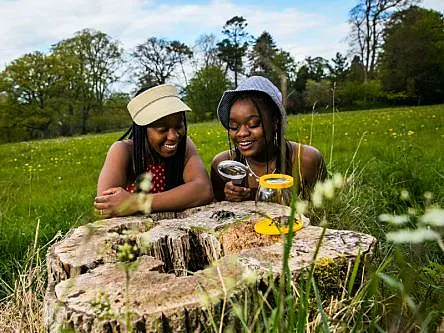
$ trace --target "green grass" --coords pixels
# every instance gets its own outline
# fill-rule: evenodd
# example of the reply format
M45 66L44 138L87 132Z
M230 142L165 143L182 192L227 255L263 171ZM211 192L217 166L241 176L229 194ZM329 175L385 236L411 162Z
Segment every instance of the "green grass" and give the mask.
M292 140L316 146L323 154L331 173L339 172L348 176L353 176L353 182L338 195L337 200L318 214L320 219L325 214L330 227L352 229L372 234L381 241L381 257L390 252L390 246L384 242L384 233L393 227L377 222L377 216L382 213L404 213L408 207L424 208L424 193L428 191L434 194L433 202L443 207L444 199L444 105L437 106L397 108L334 113L334 137L332 137L332 114L290 116L287 137ZM0 299L10 293L7 287L17 278L18 263L22 261L28 248L33 242L36 225L40 220L39 245L44 247L59 231L62 235L72 227L86 223L98 218L92 207L97 178L109 146L120 136L121 132L96 135L0 145L0 277L7 283L1 283ZM213 155L228 148L227 133L217 121L189 125L189 134L197 145L200 154L208 170ZM399 256L410 256L423 266L430 260L442 263L442 255L433 244L420 249L402 246ZM404 189L410 193L410 200L402 200L399 194ZM391 270L401 277L405 275L398 266L392 266ZM316 211L312 219L316 223Z

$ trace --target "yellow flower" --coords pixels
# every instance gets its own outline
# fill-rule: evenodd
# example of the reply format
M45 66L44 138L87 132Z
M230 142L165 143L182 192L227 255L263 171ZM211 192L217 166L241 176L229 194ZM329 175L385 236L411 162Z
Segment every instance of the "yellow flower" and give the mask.
M410 136L413 135L415 132L411 130L410 129L407 133L409 137Z

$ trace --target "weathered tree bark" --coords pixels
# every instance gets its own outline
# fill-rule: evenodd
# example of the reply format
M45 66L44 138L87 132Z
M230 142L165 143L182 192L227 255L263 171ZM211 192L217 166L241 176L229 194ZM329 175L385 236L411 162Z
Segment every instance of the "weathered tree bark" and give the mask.
M104 332L127 331L129 327L138 332L188 332L202 331L208 324L210 313L213 318L219 318L227 298L244 300L245 295L251 296L257 289L257 283L271 272L278 278L282 270L283 239L279 236L257 235L252 227L256 216L254 202L245 202L237 204L223 202L188 210L180 213L155 214L149 218L141 217L117 218L99 221L73 230L61 241L51 247L47 253L48 287L45 299L45 322L48 331L55 332L65 326L79 332ZM358 255L370 255L376 239L371 236L356 232L340 230L326 230L317 260L342 261L351 262ZM295 279L311 265L322 228L308 225L295 234L289 262L292 278ZM137 259L132 265L119 262L118 255L119 244L130 244ZM270 205L266 212L272 217L282 216L282 206ZM255 279L251 281L251 270Z

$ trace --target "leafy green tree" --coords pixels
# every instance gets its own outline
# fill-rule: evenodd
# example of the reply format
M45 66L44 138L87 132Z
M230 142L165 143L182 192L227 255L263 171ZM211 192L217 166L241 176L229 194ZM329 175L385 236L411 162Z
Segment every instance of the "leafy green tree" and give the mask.
M172 77L178 65L181 65L182 71L185 60L191 58L192 52L190 48L184 44L178 41L170 41L153 37L151 37L145 42L136 46L136 48L132 55L136 62L138 82L140 87L167 83L165 81Z
M47 56L40 52L33 52L25 55L11 62L1 74L0 89L3 93L4 104L8 104L10 109L2 113L2 125L5 129L14 127L25 128L32 132L36 133L36 137L49 137L50 134L49 129L51 124L57 117L57 109L56 105L59 87L61 79L59 73L60 64L54 56Z
M243 59L247 52L249 35L245 30L245 29L248 24L242 16L235 16L227 21L223 28L222 33L227 36L227 37L217 44L218 48L218 56L226 65L225 75L228 69L232 70L234 73L234 82L237 87L238 75L244 71L243 63Z
M381 65L381 78L384 90L394 93L404 93L407 97L416 99L417 104L444 103L444 18L443 14L433 10L413 6L408 9L397 13L392 16L386 27Z
M54 55L63 62L63 75L66 86L66 90L70 97L71 103L68 108L69 112L76 111L80 114L81 122L81 132L86 134L88 127L88 122L91 112L100 112L107 95L110 91L110 86L119 79L118 71L123 62L122 57L123 51L120 47L118 42L113 40L107 35L99 31L86 29L76 33L74 37L62 41L53 46L52 50Z
M303 62L299 64L299 68L296 73L296 77L293 84L293 99L296 107L298 111L311 110L312 105L306 103L307 100L305 96L305 92L308 80L319 82L327 77L326 72L328 68L327 66L328 64L327 60L321 57L307 57Z
M131 98L128 93L118 92L114 92L109 95L105 101L101 112L93 114L91 118L91 122L90 127L96 132L100 132L111 129L115 130L119 130L127 128L131 125L132 121L129 115L126 107Z
M306 88L304 96L305 100L305 104L314 107L312 106L322 107L326 107L332 103L332 98L331 85L330 81L326 80L317 81L311 80L307 80Z
M251 75L258 74L266 76L269 76L273 70L273 60L277 52L277 49L272 37L268 32L265 31L254 41L252 49L249 55L249 59L251 64Z
M318 82L325 78L326 76L326 71L328 68L328 61L325 59L321 57L315 57L313 58L309 56L305 58L305 62L307 66L309 79L311 79Z
M216 118L216 110L220 99L224 91L229 87L229 83L223 71L218 66L209 66L203 68L197 72L195 77L191 79L189 84L186 88L186 101L193 111L191 115L194 122L204 121Z
M349 21L351 28L349 39L352 55L358 55L363 63L365 76L364 81L374 78L377 58L381 48L383 28L393 11L400 10L405 8L412 4L419 2L421 0L359 0L358 4L350 10L350 16Z
M347 79L352 82L360 83L364 82L366 77L364 64L363 65L359 56L355 55L351 63L349 72L347 76Z
M336 82L337 85L341 85L346 79L349 71L349 65L347 61L347 58L344 56L339 52L337 52L335 58L331 59L332 64L327 64L327 65L329 72L329 78L331 82Z

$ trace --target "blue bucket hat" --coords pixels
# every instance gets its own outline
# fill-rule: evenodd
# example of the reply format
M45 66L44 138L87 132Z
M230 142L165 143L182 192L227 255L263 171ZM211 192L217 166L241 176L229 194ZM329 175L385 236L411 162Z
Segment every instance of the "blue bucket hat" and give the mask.
M282 103L282 96L279 90L271 81L264 77L260 76L251 76L240 84L238 86L235 90L229 90L225 91L219 103L217 110L217 116L222 125L227 129L229 128L229 116L233 101L236 96L243 92L250 91L252 92L257 91L262 92L271 97L271 98L278 108L281 114L282 122L281 134L284 136L287 122L287 115Z

